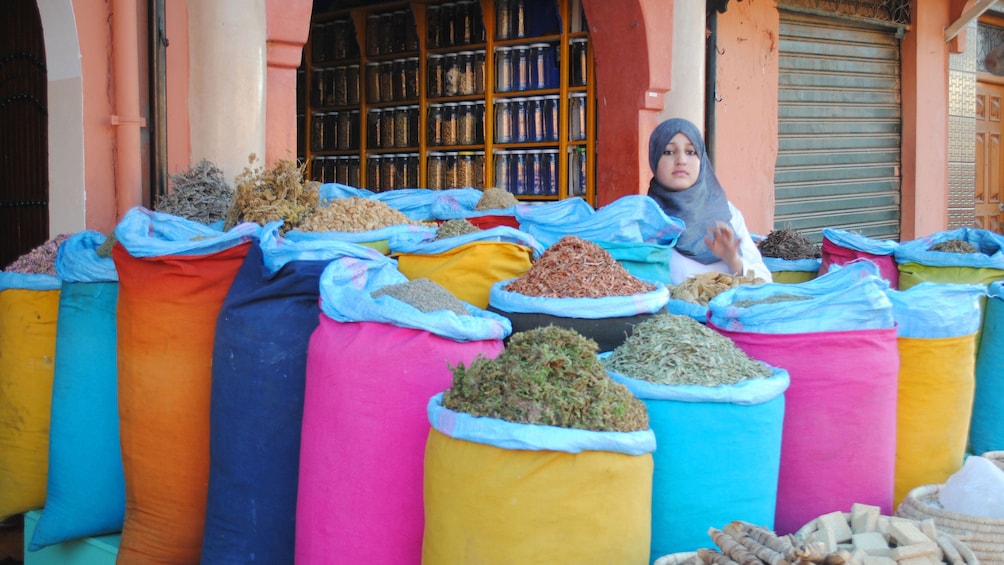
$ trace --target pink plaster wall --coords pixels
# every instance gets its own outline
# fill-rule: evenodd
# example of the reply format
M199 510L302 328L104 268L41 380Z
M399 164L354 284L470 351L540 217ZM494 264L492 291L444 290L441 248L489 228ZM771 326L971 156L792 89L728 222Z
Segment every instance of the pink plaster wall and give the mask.
M270 165L279 159L296 159L296 140L297 131L296 114L296 72L301 62L302 48L308 37L312 0L266 0L267 52L266 141L266 164Z
M717 85L719 100L716 105L715 170L730 199L742 212L751 231L766 235L773 227L774 203L774 171L777 154L778 47L779 13L772 2L730 2L728 10L718 16L718 70Z
M952 23L949 1L933 2L914 0L911 4L913 25L902 41L902 103L903 121L902 144L902 167L901 240L905 241L947 229L948 221L948 61L949 46L944 40L944 28Z
M166 50L166 99L168 160L167 169L169 174L177 174L189 169L192 154L189 121L188 91L189 87L189 51L187 2L166 2L165 29L169 44Z
M110 231L117 224L116 209L114 162L115 156L115 133L109 119L114 111L114 83L112 78L111 19L109 4L83 0L73 0L80 49L83 97L83 123L85 152L84 183L86 194L86 209L85 220L87 228L104 232Z

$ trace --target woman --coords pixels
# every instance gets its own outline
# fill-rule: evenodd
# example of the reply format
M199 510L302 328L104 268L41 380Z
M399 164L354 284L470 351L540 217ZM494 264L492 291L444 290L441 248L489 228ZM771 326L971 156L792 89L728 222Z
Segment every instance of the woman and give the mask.
M684 220L686 228L673 248L670 261L670 276L673 284L678 284L699 273L714 271L743 276L752 270L755 277L771 283L772 277L747 228L742 214L727 198L706 155L703 138L697 127L687 119L675 118L661 123L651 134L649 148L650 165L654 175L647 194L658 202L667 215Z

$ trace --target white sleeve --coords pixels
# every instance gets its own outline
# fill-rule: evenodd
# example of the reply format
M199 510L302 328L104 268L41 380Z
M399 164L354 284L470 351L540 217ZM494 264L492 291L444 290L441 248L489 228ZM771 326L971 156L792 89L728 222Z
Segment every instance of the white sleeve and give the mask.
M764 263L762 256L755 244L747 227L742 213L729 201L729 207L732 215L731 224L736 237L740 239L740 255L743 265L743 276L750 270L753 270L755 276L769 282L773 282L771 273Z

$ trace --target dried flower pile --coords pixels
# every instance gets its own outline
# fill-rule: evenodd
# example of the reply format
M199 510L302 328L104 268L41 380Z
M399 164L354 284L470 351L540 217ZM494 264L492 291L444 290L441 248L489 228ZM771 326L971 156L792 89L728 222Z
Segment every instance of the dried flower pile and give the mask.
M210 161L204 159L182 173L169 177L173 186L170 193L160 198L156 203L155 210L161 212L177 216L208 225L226 219L228 211L234 199L234 190L226 181L223 171Z
M748 270L746 275L740 276L717 272L708 272L695 275L675 286L670 286L670 298L706 306L712 298L729 289L743 284L761 284L766 281L755 276L752 270Z
M671 314L657 314L636 325L632 334L603 361L606 368L619 374L657 384L672 385L697 385L708 386L731 385L745 380L770 376L771 372L767 366L752 359L730 339L689 317Z
M446 221L437 228L435 239L439 240L476 232L481 231L479 228L466 219L452 219Z
M946 252L965 254L974 253L979 253L979 250L971 244L962 240L950 239L935 244L929 247L929 251Z
M57 275L55 268L56 257L61 244L73 234L60 234L16 259L3 270L8 272L26 274L38 274Z
M789 227L777 230L773 230L762 240L756 245L763 256L791 260L821 258L821 247L799 232Z
M318 182L304 180L305 166L299 166L292 159L277 160L273 167L254 166L258 158L252 153L249 157L249 165L236 179L236 192L232 204L228 210L224 227L227 231L241 222L253 222L263 226L270 221L283 220L282 232L284 232L297 227L319 204Z
M331 200L326 206L318 207L304 219L297 229L308 232L364 232L399 225L421 225L421 223L412 220L404 214L381 201L353 196Z
M607 374L597 356L597 344L573 330L550 326L513 334L506 349L495 360L479 356L466 367L462 363L453 369L453 384L443 395L443 405L450 410L517 423L555 426L582 430L629 432L649 429L648 414L644 404Z
M373 298L387 295L402 301L425 313L445 310L453 312L459 315L470 315L463 302L458 299L443 286L427 278L419 278L408 282L385 286L371 293Z
M519 202L516 197L504 189L495 187L491 187L484 190L483 194L475 206L475 210L479 211L508 208L517 205Z
M504 290L528 296L560 298L594 298L640 294L653 291L656 287L639 279L626 270L608 251L594 243L576 236L565 236L546 250L524 275L506 284Z

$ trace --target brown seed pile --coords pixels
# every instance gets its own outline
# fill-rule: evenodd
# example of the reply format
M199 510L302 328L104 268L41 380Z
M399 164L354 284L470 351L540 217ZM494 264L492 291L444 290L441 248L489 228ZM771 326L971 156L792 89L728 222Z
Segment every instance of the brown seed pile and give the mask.
M930 246L928 251L948 252L964 254L975 253L979 253L979 250L974 246L964 240L949 239Z
M158 199L154 210L205 224L210 224L225 219L234 197L234 191L226 181L223 171L210 161L204 159L182 173L169 177L173 186L171 192Z
M439 240L471 233L475 233L482 230L465 219L452 219L446 221L437 228L435 239Z
M480 211L506 208L517 205L520 202L513 195L504 189L495 187L491 187L484 190L482 196L475 206L475 210Z
M821 249L819 245L813 242L799 232L789 227L772 231L756 245L763 256L791 260L821 258Z
M653 291L656 287L639 279L626 270L609 252L597 244L576 236L565 236L546 250L524 275L506 284L504 290L530 296L560 298L593 298L634 295Z
M283 220L282 232L287 231L296 227L319 205L318 182L304 180L305 165L300 166L290 159L277 160L273 167L254 166L258 157L252 153L249 157L249 165L236 179L236 193L227 215L224 227L227 231L240 222L253 222L262 225L272 221Z
M405 214L381 201L353 196L331 200L327 205L315 209L296 229L307 232L364 232L399 225L421 225L421 223L409 219Z
M670 298L706 306L710 300L719 294L731 288L745 284L761 284L766 281L755 276L752 270L748 270L746 275L740 276L717 272L710 272L700 273L688 278L678 285L670 287Z

